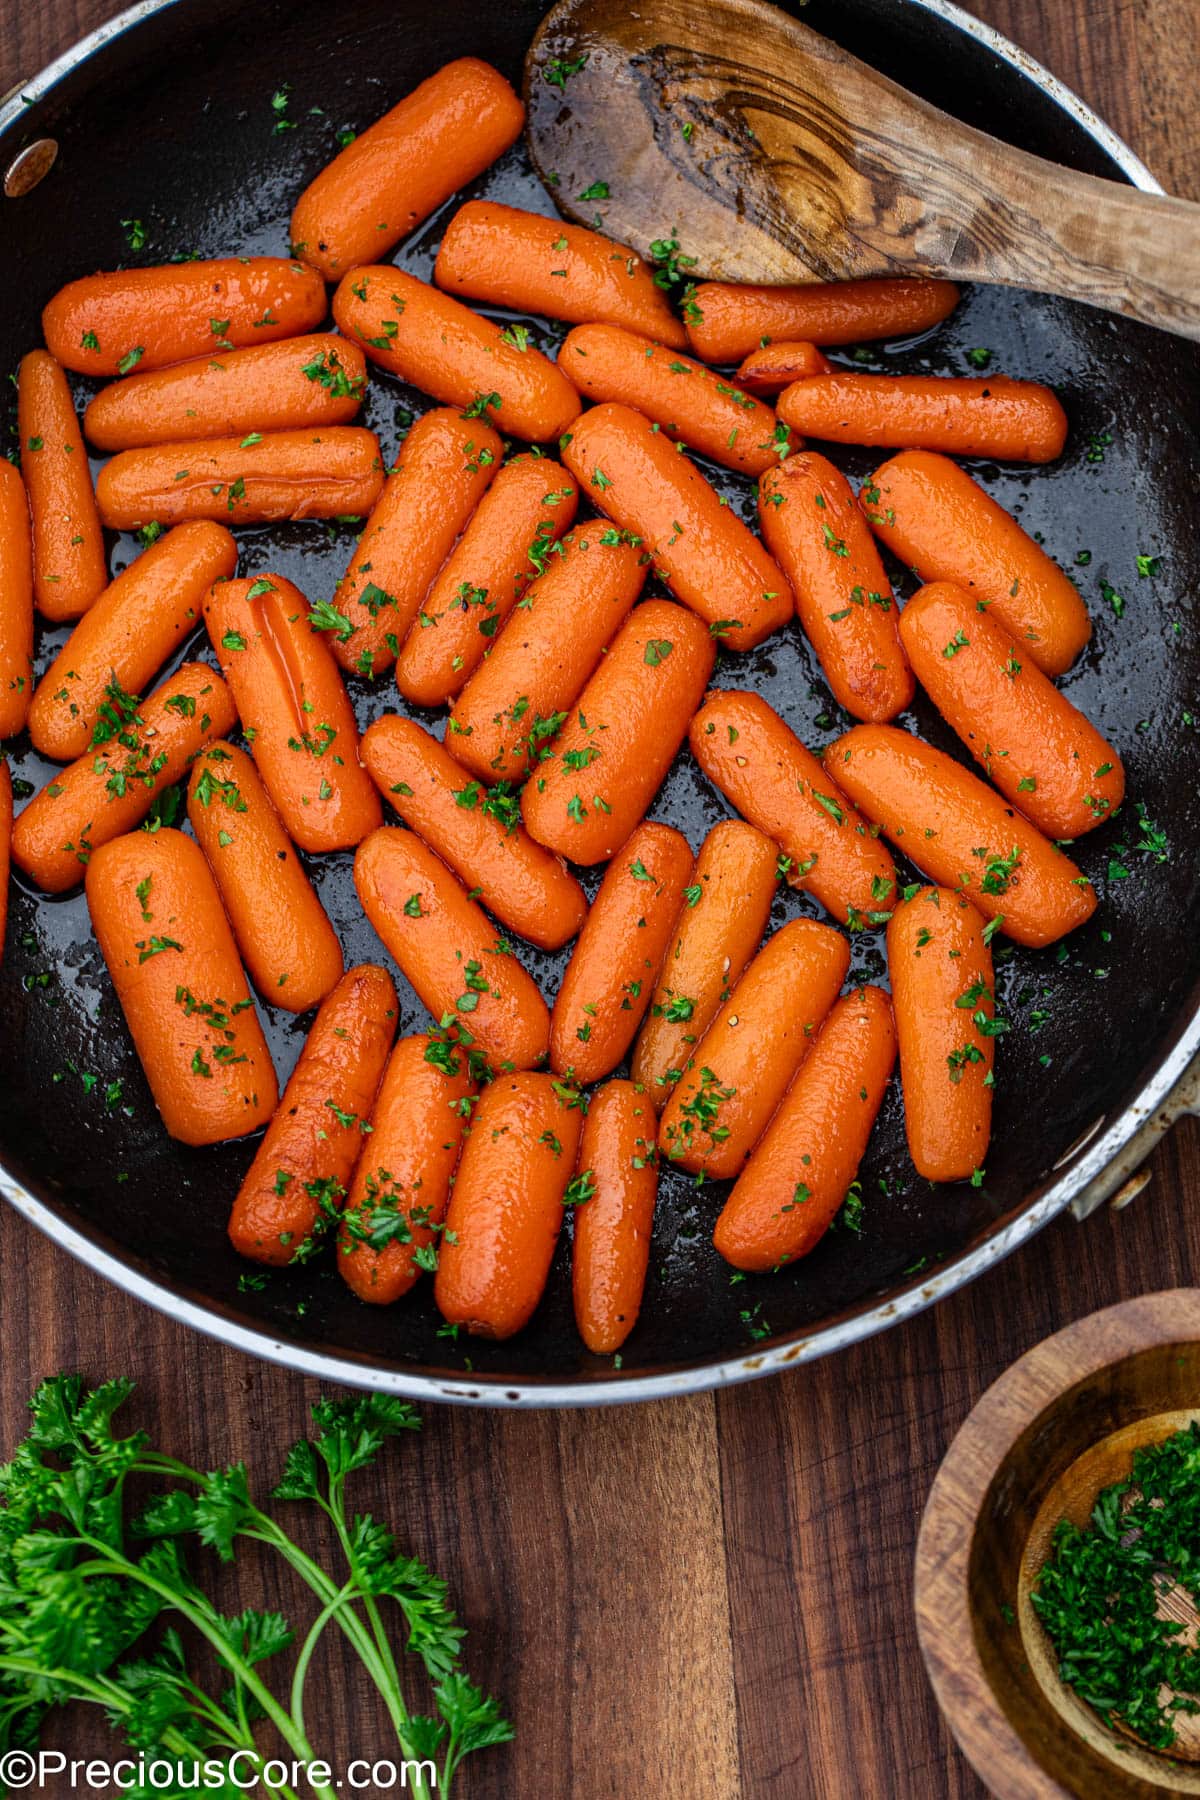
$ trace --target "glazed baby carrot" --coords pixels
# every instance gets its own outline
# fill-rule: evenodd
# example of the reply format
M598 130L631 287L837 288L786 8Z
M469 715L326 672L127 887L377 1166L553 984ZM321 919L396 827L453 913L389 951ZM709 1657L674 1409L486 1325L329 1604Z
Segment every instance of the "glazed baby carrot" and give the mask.
M263 1264L279 1266L308 1260L339 1214L356 1165L369 1136L366 1128L396 1031L399 1004L391 978L383 968L366 963L349 970L323 1002L282 1097L233 1204L227 1233L236 1252Z
M104 465L97 480L97 499L103 523L113 529L136 530L151 524L170 525L189 519L212 519L232 526L292 520L342 518L369 513L385 482L380 451L374 434L361 428L335 426L166 444L121 452Z
M914 449L921 448L953 454L1043 463L1054 459L1062 453L1067 431L1066 415L1052 390L1040 384L1001 377L977 378L887 375L842 370L801 380L779 397L778 410L781 421L798 433L837 443Z
M687 311L687 332L694 352L707 362L734 363L772 340L804 340L818 345L851 344L870 339L897 339L923 332L944 320L958 303L959 289L948 281L905 278L882 278L826 284L782 286L754 286L713 282L697 285Z
M474 899L438 857L411 831L385 827L371 834L359 848L354 865L355 885L367 917L427 1009L447 1028L453 1023L460 1041L477 1047L493 1068L530 1068L546 1056L549 1040L549 1013L537 986Z
M898 610L878 552L844 475L822 455L806 450L763 476L759 488L759 518L764 539L785 573L794 594L797 613L838 703L859 720L887 720L912 703L914 683L897 630Z
M82 756L92 742L93 730L105 704L113 704L112 688L140 694L178 647L200 624L202 603L213 582L233 575L237 559L236 541L224 527L208 521L184 523L158 540L113 580L77 625L37 686L29 712L29 729L34 746L44 755L60 761Z
M291 221L292 252L333 281L360 264L378 260L455 192L494 162L519 136L524 119L523 103L499 71L475 57L463 57L446 64L350 142L308 186L297 203Z
M995 1037L1005 1026L996 1020L993 964L984 917L966 897L947 888L923 887L899 905L887 929L887 955L899 1049L907 1141L917 1173L933 1182L964 1180L985 1163L990 1133Z
M803 341L770 343L754 349L744 358L734 378L738 386L755 395L775 395L795 382L814 375L830 373L833 367L814 343Z
M694 864L686 838L669 826L654 823L640 825L622 846L602 882L564 975L551 1018L550 1047L551 1068L583 1084L594 1083L610 1073L624 1057L648 1006Z
M472 778L432 735L407 719L388 714L370 725L362 740L362 761L382 793L403 819L449 866L502 924L543 949L558 949L579 931L587 911L587 898L557 856L536 843L521 826L516 796L488 789Z
M274 574L216 583L203 606L205 622L263 781L292 841L313 854L356 845L382 822L382 810L374 785L361 764L356 720L339 671L324 638L312 629L308 601L293 584Z
M163 829L156 833L133 832L98 846L87 869L86 896L92 925L163 1123L170 1137L195 1147L244 1136L266 1124L274 1111L278 1092L274 1069L217 889L198 846L178 831Z
M655 1108L661 1110L691 1053L760 944L776 889L776 845L756 828L739 820L726 820L713 827L703 843L673 931L647 1017L641 1031L631 1065L632 1079L643 1087Z
M90 857L100 845L137 828L150 811L157 795L181 779L205 745L232 732L237 718L232 695L220 677L206 664L185 663L143 702L115 689L93 728L92 745L82 757L60 772L30 801L16 821L13 834L13 859L45 892L61 893L81 883Z
M968 593L952 583L940 582L922 588L906 605L900 625L901 636L920 682L946 720L1007 799L1050 838L1077 838L1108 818L1124 799L1124 771L1118 753L1000 626L993 611L981 612Z
M41 315L47 349L63 367L94 377L114 377L294 336L317 328L326 313L325 288L317 272L275 256L176 262L168 265L93 274L65 285L50 301Z
M501 430L535 443L560 438L581 410L578 394L555 364L508 327L504 329L411 275L386 265L358 268L344 277L333 298L334 317L344 336L361 344L371 361L445 404L461 408Z
M673 439L733 470L755 478L777 463L787 446L786 434L781 442L773 409L721 379L701 363L616 325L588 324L570 331L559 352L559 366L583 395L595 402L612 401L631 406L659 425Z
M688 722L700 702L715 661L714 640L695 615L667 601L646 600L625 623L576 702L543 763L533 772L522 793L522 813L530 834L549 849L586 866L613 856L645 814L687 732Z
M627 617L644 583L647 564L640 550L592 520L566 536L548 560L545 572L529 586L519 607L457 699L447 729L446 742L457 760L483 781L518 778L541 757L594 670L606 646Z
M766 702L751 692L717 690L710 693L689 727L689 744L702 769L744 818L775 840L787 860L783 872L790 886L811 891L840 922L860 927L866 922L884 923L896 900L895 867L888 852L837 783Z
M3 958L7 916L9 879L11 858L11 844L13 821L13 803L11 775L7 761L0 758L0 962Z
M359 411L366 385L366 359L356 345L333 333L317 333L237 350L221 350L164 369L130 376L103 388L90 402L84 414L84 430L90 442L112 453L159 443L349 423Z
M501 468L430 589L396 661L396 683L402 695L415 704L427 707L441 706L456 697L484 657L504 623L537 574L544 573L552 550L575 518L578 488L562 467L551 459L521 454Z
M714 1231L714 1247L733 1267L750 1272L772 1271L809 1253L828 1229L852 1186L895 1064L896 1038L888 996L878 987L866 986L842 998L829 1015L808 1056L726 1202Z
M54 622L77 618L86 612L107 584L107 564L95 493L74 405L63 370L51 356L39 349L23 357L18 374L18 424L22 467L32 524L34 598L40 612Z
M631 1081L613 1080L592 1095L579 1149L579 1169L591 1192L575 1206L572 1258L573 1292L576 1324L589 1351L606 1356L619 1350L635 1324L641 1304L647 1270L657 1187L656 1152L656 1117L648 1095Z
M559 1098L558 1085L549 1075L525 1073L498 1077L481 1095L463 1153L450 1202L434 1288L437 1305L447 1321L477 1335L497 1339L510 1337L528 1322L544 1291L565 1208L579 1195L580 1185L573 1177L582 1124L581 1110Z
M785 576L753 534L725 504L694 464L643 416L626 406L605 403L589 411L577 423L562 453L584 496L623 529L640 539L677 598L692 608L730 647L741 650L753 647L784 624L792 612L792 597Z
M809 1050L816 1029L836 999L849 965L849 945L838 931L806 919L794 919L777 931L755 956L693 1050L663 1112L658 1144L667 1158L688 1171L719 1179L736 1178Z
M25 725L33 691L32 659L34 636L34 618L31 526L27 497L20 473L7 459L0 458L0 740L17 735Z
M1069 667L1092 633L1084 602L1070 580L1009 514L958 465L933 451L905 451L885 463L864 483L858 498L875 535L924 581L952 581L967 589L977 606L986 607L1046 674L1061 674Z
M854 803L936 884L967 893L979 910L1016 942L1035 947L1053 942L1089 919L1098 904L1094 889L1066 855L984 783L949 756L896 727L863 725L854 728L826 749L825 764Z
M427 412L412 428L372 510L333 599L331 644L336 661L346 670L374 677L389 669L436 576L498 469L503 449L498 435L478 419L465 420L448 408Z
M687 337L649 267L632 250L594 231L491 201L479 200L465 203L450 221L437 257L434 280L446 291L492 305L579 323L601 322L621 326L677 349L686 347Z
M215 878L241 954L255 986L270 1005L298 1014L315 1006L333 989L345 969L341 946L249 755L235 747L221 743L204 750L194 764L188 792L187 815Z
M456 1165L465 1139L475 1088L462 1053L443 1038L420 1034L400 1039L392 1052L370 1118L371 1130L364 1145L345 1204L339 1236L338 1271L361 1300L378 1305L392 1304L411 1289L423 1269L436 1266L436 1231L445 1215Z

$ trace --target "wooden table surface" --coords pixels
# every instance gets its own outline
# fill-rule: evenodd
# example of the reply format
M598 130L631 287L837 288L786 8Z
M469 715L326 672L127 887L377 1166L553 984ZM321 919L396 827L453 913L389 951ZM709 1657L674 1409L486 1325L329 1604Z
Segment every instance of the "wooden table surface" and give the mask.
M719 1395L606 1412L501 1414L449 1409L426 1411L424 1431L361 1485L359 1503L393 1523L403 1541L448 1577L469 1630L475 1676L502 1695L518 1728L515 1744L466 1764L460 1791L471 1800L588 1800L652 1793L684 1800L972 1800L985 1792L943 1729L923 1673L911 1614L910 1573L919 1516L940 1456L978 1395L1021 1352L1070 1320L1135 1293L1200 1281L1200 1134L1190 1120L1154 1156L1154 1180L1126 1214L1059 1222L990 1275L914 1322L814 1367ZM165 1448L205 1468L243 1457L269 1473L283 1444L302 1431L315 1386L194 1336L100 1282L0 1206L0 1455L21 1431L24 1401L42 1375L64 1368L137 1377L139 1414ZM972 0L974 10L1019 41L1100 110L1172 191L1200 198L1200 132L1194 103L1196 0ZM0 0L0 93L120 8L121 0ZM323 1689L322 1745L343 1756L382 1753L386 1734L332 1660ZM91 1719L69 1714L54 1734L58 1745L78 1752L104 1742ZM289 1605L288 1590L266 1586L272 1604Z

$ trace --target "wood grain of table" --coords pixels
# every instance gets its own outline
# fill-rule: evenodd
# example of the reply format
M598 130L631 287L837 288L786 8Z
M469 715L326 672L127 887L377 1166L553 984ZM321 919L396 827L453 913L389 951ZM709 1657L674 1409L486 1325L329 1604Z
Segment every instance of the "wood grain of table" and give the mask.
M946 1735L924 1677L911 1614L910 1573L919 1514L941 1454L978 1395L1012 1360L1045 1335L1088 1311L1147 1290L1200 1282L1200 1134L1189 1120L1153 1156L1153 1181L1126 1213L1056 1223L1002 1266L926 1315L829 1361L726 1393L607 1412L505 1414L426 1408L424 1430L360 1483L359 1504L393 1523L404 1543L447 1575L469 1630L473 1673L502 1696L517 1726L516 1744L467 1764L460 1788L467 1800L597 1800L646 1793L698 1800L975 1800L985 1792ZM113 1290L0 1207L0 1455L19 1435L24 1401L42 1375L63 1368L138 1379L137 1418L185 1461L211 1467L244 1456L267 1485L282 1446L303 1430L314 1384L201 1339ZM1200 197L1195 0L975 0L972 9L1024 45L1092 103L1174 192ZM0 0L0 93L119 9L109 0ZM315 1729L333 1756L383 1754L385 1732L347 1666L332 1655L321 1671ZM251 1567L238 1603L289 1606L300 1599L273 1569ZM74 1712L59 1719L53 1741L73 1751L99 1750L106 1737L93 1720Z

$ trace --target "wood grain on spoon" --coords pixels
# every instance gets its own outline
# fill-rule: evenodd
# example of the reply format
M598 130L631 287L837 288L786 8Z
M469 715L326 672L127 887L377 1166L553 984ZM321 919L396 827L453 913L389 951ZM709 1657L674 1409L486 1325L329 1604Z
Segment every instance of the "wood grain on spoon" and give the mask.
M654 240L675 236L695 262L695 278L778 284L920 274L1023 287L1073 298L1200 339L1200 204L1159 196L1053 165L970 128L917 98L763 0L651 0L632 11L624 0L560 0L540 26L525 64L530 137L534 162L566 215L602 230L647 255Z

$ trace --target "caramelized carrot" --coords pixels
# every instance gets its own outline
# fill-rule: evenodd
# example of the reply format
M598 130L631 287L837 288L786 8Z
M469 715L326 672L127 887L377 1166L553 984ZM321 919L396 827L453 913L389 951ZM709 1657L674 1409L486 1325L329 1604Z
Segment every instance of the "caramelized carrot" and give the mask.
M156 833L133 832L97 846L87 870L86 893L91 922L162 1121L170 1137L195 1147L244 1136L267 1123L275 1109L278 1091L274 1069L217 889L198 846L178 831L163 829Z
M197 758L188 788L188 818L215 877L241 954L256 988L271 1005L299 1014L317 1005L339 981L345 968L341 946L249 755L225 744L211 746Z
M435 1284L435 1300L445 1320L474 1334L499 1340L511 1336L528 1322L544 1291L566 1204L573 1199L572 1182L582 1123L579 1107L563 1102L550 1075L525 1073L502 1076L482 1091L451 1195Z
M97 498L103 523L113 529L138 530L152 523L171 525L187 519L211 519L231 525L350 517L369 513L381 491L384 479L381 454L374 434L358 427L330 427L165 444L121 452L101 468L97 483Z
M888 997L880 988L868 985L841 999L829 1015L776 1114L726 1202L714 1229L714 1247L733 1267L750 1272L772 1271L809 1253L824 1235L852 1186L895 1064L896 1036Z
M619 1350L633 1328L640 1309L647 1271L657 1188L656 1151L656 1117L648 1096L631 1081L611 1080L594 1094L584 1123L578 1165L591 1190L575 1209L572 1264L574 1309L578 1329L589 1351L606 1356Z
M753 350L743 360L735 375L737 384L751 394L773 396L795 382L812 376L831 372L832 366L814 343L803 341L769 343Z
M708 362L733 363L773 340L803 340L819 345L851 344L870 339L899 339L926 331L946 318L958 302L959 289L949 281L902 278L882 278L828 284L761 286L706 282L695 288L688 310L687 332L694 352Z
M365 963L349 970L323 1002L281 1100L233 1204L227 1233L238 1254L264 1264L279 1266L307 1260L336 1220L367 1137L365 1132L396 1031L398 1000L391 978L383 968Z
M681 834L665 824L643 824L631 835L612 862L596 896L565 973L551 1016L550 1055L552 1068L559 1074L569 1074L580 1084L591 1084L609 1074L625 1056L650 1002L693 863L691 848Z
M1053 390L1039 384L1002 377L974 378L894 375L838 371L801 380L779 397L779 416L793 431L831 442L912 449L922 448L951 454L1043 463L1059 457L1065 444L1068 420Z
M808 1051L817 1028L835 1000L849 967L849 945L839 932L807 919L793 919L772 936L749 964L690 1056L663 1112L658 1141L667 1158L688 1171L720 1180L738 1176Z
M13 817L13 801L11 775L7 761L0 757L0 963L3 959L7 915Z
M1050 838L1077 838L1092 829L1117 810L1125 794L1124 772L1118 753L1024 653L990 612L981 613L966 591L950 583L935 583L921 589L908 603L901 618L901 636L922 685L943 716L1006 798Z
M139 694L200 622L203 599L214 582L233 575L237 559L236 542L226 529L208 521L184 523L158 540L112 581L77 625L37 686L28 714L31 739L41 754L59 760L78 758L87 750L103 708L118 703L121 692Z
M91 475L71 394L61 366L44 351L36 350L23 357L18 374L18 424L22 467L32 524L34 598L40 612L55 623L83 616L104 588L108 578L104 544Z
M549 1040L549 1012L535 983L461 883L412 831L381 827L360 845L354 864L355 887L368 918L427 1009L446 1026L453 1024L460 1042L476 1045L493 1068L529 1068L546 1056Z
M543 762L525 784L521 810L528 830L541 844L584 866L612 857L645 815L687 732L688 722L702 697L715 660L714 640L694 615L666 601L647 600L627 620L580 696Z
M712 691L688 728L690 746L702 769L744 818L776 841L787 860L782 872L791 886L811 892L839 921L859 928L867 921L884 922L896 899L895 870L891 857L835 780L763 699L747 691Z
M1090 883L1064 854L993 791L949 756L894 726L857 726L827 748L824 763L857 806L936 884L967 893L978 909L1016 941L1034 948L1053 942L1089 919L1098 901Z
M33 690L32 658L34 637L34 618L31 527L27 495L19 472L7 459L0 458L0 740L17 735L24 727L30 707Z

